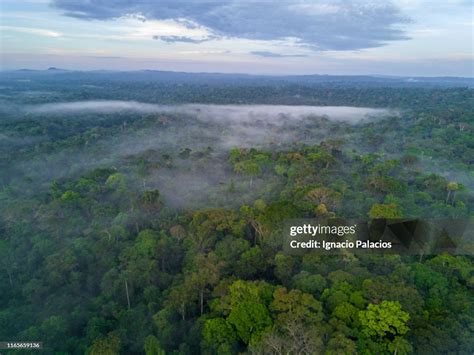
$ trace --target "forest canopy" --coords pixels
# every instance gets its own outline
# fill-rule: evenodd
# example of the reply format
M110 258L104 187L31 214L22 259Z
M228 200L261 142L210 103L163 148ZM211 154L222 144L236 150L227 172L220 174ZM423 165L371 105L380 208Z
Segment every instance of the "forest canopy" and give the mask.
M472 219L474 208L474 101L472 85L420 82L413 85L402 81L336 78L273 79L190 76L190 80L153 80L142 74L84 73L34 74L17 72L0 75L0 339L11 341L41 341L47 354L358 354L472 354L474 347L474 264L472 255L385 255L341 253L332 257L309 252L299 256L283 252L281 232L285 220L296 218L339 218Z

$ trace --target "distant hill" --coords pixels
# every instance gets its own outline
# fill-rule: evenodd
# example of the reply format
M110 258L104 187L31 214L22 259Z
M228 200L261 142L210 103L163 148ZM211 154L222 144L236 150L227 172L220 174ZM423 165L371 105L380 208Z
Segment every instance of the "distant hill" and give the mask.
M287 75L281 76L238 74L210 73L195 73L151 70L129 71L115 71L103 70L81 71L63 69L54 67L44 70L38 70L24 69L0 72L0 79L31 79L38 78L50 80L61 80L77 81L88 80L135 81L155 81L171 84L242 85L269 85L284 84L307 85L356 86L404 86L409 87L432 86L452 86L474 87L474 78L458 77L408 77L373 75Z

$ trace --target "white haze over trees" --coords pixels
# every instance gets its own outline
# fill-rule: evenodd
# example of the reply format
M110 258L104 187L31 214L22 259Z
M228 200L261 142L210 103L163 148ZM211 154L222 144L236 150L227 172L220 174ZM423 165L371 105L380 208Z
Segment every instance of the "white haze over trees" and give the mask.
M29 108L29 112L45 114L90 113L110 113L126 111L141 113L177 113L193 115L199 119L206 120L216 119L237 122L249 122L258 119L277 121L281 120L283 116L293 119L299 119L309 116L326 116L332 120L355 123L367 118L377 116L385 116L393 112L385 109L343 106L303 106L281 105L223 105L189 104L172 106L152 104L133 101L107 100L100 100L96 101L85 101L50 103L33 106Z
M350 137L350 131L359 124L398 115L398 111L389 109L341 106L246 105L183 104L179 105L162 105L131 101L109 100L60 102L26 106L23 110L33 118L40 120L47 116L74 121L86 120L92 118L107 120L119 116L130 126L137 117L150 117L154 123L147 127L130 129L125 125L123 130L110 137L103 137L90 143L79 152L62 152L45 155L44 159L19 163L19 169L27 171L41 182L77 174L96 167L111 165L118 168L124 160L144 155L162 166L146 178L136 179L150 188L158 188L167 201L175 206L184 207L191 205L211 205L213 193L220 193L228 187L221 184L232 179L237 183L247 183L246 178L236 175L223 163L230 149L237 147L241 148L284 149L295 144L318 144L329 137ZM179 157L179 153L188 148L192 154L205 154L208 158L184 160ZM264 182L257 179L252 188L259 189ZM162 158L170 152L175 152L171 158ZM164 164L169 159L171 166ZM341 129L334 131L336 125Z

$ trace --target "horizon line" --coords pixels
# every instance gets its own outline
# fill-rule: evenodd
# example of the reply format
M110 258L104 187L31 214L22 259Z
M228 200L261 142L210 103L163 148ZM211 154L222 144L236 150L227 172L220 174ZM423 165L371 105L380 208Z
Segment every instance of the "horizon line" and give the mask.
M104 72L127 73L132 73L149 71L154 72L161 72L183 74L206 74L229 75L256 76L275 77L296 77L319 76L335 77L339 76L344 77L356 77L389 78L449 78L474 79L474 75L470 76L434 75L426 75L422 76L412 75L401 75L379 74L322 74L318 73L304 74L291 74L287 73L281 74L276 73L272 74L267 73L255 74L257 73L234 72L197 71L179 71L171 70L147 69L149 68L132 70L112 69L68 69L56 67L50 67L43 69L22 68L14 69L4 69L0 68L0 73L15 72L24 71L45 72L63 71L68 72Z

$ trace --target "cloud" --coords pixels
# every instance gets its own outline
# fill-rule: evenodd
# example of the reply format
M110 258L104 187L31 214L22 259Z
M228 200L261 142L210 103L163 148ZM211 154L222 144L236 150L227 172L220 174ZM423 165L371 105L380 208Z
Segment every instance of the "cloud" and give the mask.
M401 26L409 21L393 3L381 0L325 1L314 3L296 0L279 2L226 0L218 1L166 1L92 0L85 2L62 0L54 0L53 5L63 10L65 15L83 19L107 20L135 14L149 20L180 20L190 28L194 26L202 26L209 29L216 36L223 38L239 38L255 40L275 41L288 40L302 46L317 50L354 50L383 46L386 42L408 39ZM215 38L211 36L206 39Z
M249 53L257 56L277 58L290 57L307 57L307 55L303 54L282 54L273 52L265 51L253 51Z
M174 35L166 36L162 36L154 35L152 39L159 40L169 43L179 42L188 43L201 43L209 40L213 38L215 38L215 36L211 36L200 39L193 38L185 36L178 36Z
M49 30L36 28L24 27L15 26L1 25L0 29L31 34L46 37L50 37L55 38L60 37L63 35L61 33Z

